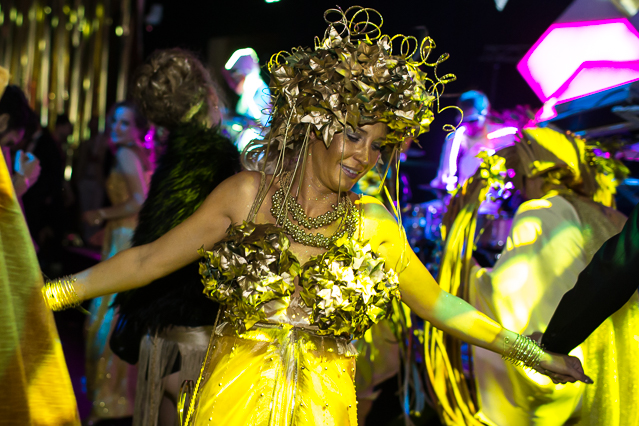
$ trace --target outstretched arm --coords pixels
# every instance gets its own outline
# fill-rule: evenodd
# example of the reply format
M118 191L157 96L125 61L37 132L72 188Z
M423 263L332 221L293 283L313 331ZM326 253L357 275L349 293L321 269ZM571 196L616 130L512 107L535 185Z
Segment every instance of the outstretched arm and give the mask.
M103 295L124 291L143 286L192 262L198 258L197 250L202 246L209 250L215 243L223 238L228 227L233 221L241 220L246 217L259 183L259 177L252 173L244 172L227 179L216 188L193 215L160 238L151 243L125 250L105 261L72 277L76 279L75 288L79 298L83 300Z
M366 213L368 217L366 224L370 238L374 241L373 246L379 244L377 252L386 259L387 265L401 271L399 277L402 300L418 315L445 332L468 343L479 346L500 354L507 353L518 334L508 330L464 301L442 290L429 272L407 244L403 232L399 233L397 225L388 212L379 207L369 206ZM572 381L579 380L589 383L590 379L584 375L580 365L572 364L576 359L555 355L545 352L540 361L540 367L559 374L557 381ZM403 268L399 265L408 265Z
M564 295L543 336L542 342L549 350L559 353L567 353L580 344L607 318L623 306L637 290L637 276L639 272L639 206L636 206L621 232L607 241L597 252L590 263L581 273L574 287Z

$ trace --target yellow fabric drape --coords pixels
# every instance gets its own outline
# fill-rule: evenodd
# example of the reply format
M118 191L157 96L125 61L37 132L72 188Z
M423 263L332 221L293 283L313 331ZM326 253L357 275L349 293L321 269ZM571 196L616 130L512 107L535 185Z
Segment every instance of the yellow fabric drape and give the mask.
M62 426L80 424L74 395L52 313L45 306L41 293L43 282L33 245L4 160L0 158L0 324L0 421L4 425Z
M639 314L639 308L634 297L632 301L599 328L583 346L586 372L595 380L595 385L586 386L583 394L580 425L625 425L636 424L637 405L634 401L634 369L631 365L638 348L635 335ZM461 356L461 342L427 325L425 359L432 393L439 403L437 407L442 421L448 426L493 424L481 414L481 400L478 404L473 377L465 374ZM494 173L480 170L474 177L467 181L455 196L444 219L442 234L446 243L442 259L438 281L442 289L469 301L469 278L471 271L471 260L476 232L477 210L493 178ZM529 177L538 176L546 171L568 169L571 179L565 179L565 183L574 185L593 198L598 190L594 176L600 172L586 160L584 142L549 129L526 129L523 138L514 149L518 160L525 168L519 172ZM589 235L585 240L586 251L593 251L587 247L596 239ZM533 393L520 390L513 391L523 393L525 398L534 398ZM513 149L505 149L497 155L513 154ZM503 392L503 387L496 387L495 392ZM519 424L510 419L508 426Z

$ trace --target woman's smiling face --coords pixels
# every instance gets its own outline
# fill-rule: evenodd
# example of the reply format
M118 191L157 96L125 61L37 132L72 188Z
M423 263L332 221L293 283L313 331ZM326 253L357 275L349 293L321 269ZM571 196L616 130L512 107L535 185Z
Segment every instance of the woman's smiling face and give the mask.
M316 178L320 181L322 185L334 192L350 190L360 178L373 168L379 159L382 143L387 134L388 130L386 123L366 124L356 129L347 128L341 133L335 135L328 149L322 141L314 138L309 148L309 156L308 160L311 164Z

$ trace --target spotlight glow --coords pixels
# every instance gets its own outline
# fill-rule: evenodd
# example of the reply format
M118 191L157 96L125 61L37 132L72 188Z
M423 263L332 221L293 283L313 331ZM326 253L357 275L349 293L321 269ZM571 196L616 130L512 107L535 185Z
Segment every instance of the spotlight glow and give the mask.
M235 51L231 56L225 65L225 70L230 70L235 64L241 56L250 56L254 59L256 63L259 63L259 59L254 49L250 48L243 48Z
M606 61L608 68L625 67L625 63L639 61L639 34L626 18L605 20L552 24L519 63L517 68L527 82L540 99L544 102L555 96L560 102L566 100L566 96L557 97L557 92L587 63ZM570 91L570 97L575 98L621 84L618 80L623 73L602 73L596 78L579 77L579 81Z
M517 127L505 127L500 129L499 129L487 134L486 136L487 138L492 140L493 139L500 138L505 136L512 135L517 133L518 129Z

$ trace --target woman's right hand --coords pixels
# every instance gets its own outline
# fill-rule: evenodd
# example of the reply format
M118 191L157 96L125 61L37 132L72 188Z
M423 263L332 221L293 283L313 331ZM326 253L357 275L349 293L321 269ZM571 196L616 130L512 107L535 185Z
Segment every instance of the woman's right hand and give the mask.
M536 370L542 374L546 375L556 384L564 384L568 382L572 383L579 381L588 384L594 384L593 380L585 374L583 368L579 359L575 357L567 355L563 355L550 352L545 352Z

